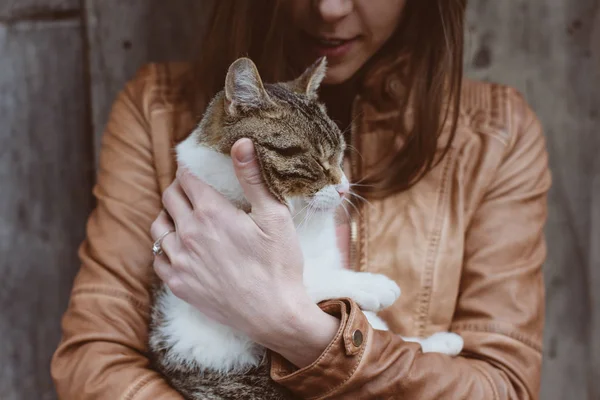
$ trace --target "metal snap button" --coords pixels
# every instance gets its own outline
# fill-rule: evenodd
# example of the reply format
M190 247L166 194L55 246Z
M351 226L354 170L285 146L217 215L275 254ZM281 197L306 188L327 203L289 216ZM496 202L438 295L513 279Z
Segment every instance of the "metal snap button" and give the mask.
M361 331L357 329L357 330L354 331L352 335L352 342L354 346L359 347L362 345L363 341L363 335Z

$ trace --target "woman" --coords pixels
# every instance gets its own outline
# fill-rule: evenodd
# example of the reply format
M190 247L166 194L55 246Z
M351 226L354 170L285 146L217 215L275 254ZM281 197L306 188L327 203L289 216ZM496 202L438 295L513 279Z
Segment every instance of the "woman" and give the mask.
M60 398L157 399L180 398L150 366L145 354L151 285L156 273L176 294L205 313L245 333L271 350L272 378L302 398L527 399L539 396L544 299L541 267L546 256L543 232L550 179L544 140L538 120L516 90L496 85L462 80L463 21L466 1L345 0L231 1L217 2L199 65L150 65L139 72L117 99L104 138L96 189L98 204L89 221L87 238L80 251L82 264L63 323L64 336L51 365ZM247 54L255 61L265 81L290 79L321 54L328 56L329 68L321 96L333 118L347 131L352 150L347 154L347 172L369 203L358 203L350 221L339 226L339 242L350 268L383 273L396 280L404 292L397 302L381 314L394 332L374 331L351 299L339 299L311 305L301 282L302 262L287 209L268 195L250 143L242 139L232 150L236 171L253 209L251 216L237 211L214 191L176 166L170 149L192 129L207 102L222 86L226 68L236 57ZM465 338L464 352L457 357L421 352L418 344L405 342L397 335L424 336L450 329ZM160 243L167 255L152 256L153 241L173 229Z

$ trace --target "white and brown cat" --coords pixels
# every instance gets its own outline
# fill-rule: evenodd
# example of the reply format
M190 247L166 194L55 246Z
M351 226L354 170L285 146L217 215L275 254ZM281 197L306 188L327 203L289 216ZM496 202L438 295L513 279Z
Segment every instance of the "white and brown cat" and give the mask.
M326 71L326 59L320 59L294 81L264 85L254 64L248 58L240 58L230 66L224 88L210 103L199 126L176 148L178 162L223 194L241 209L248 210L249 205L237 180L229 154L232 146L238 139L245 137L253 140L266 185L275 197L288 205L293 217L304 257L304 283L313 301L347 297L351 298L361 307L374 329L388 330L386 324L375 313L393 304L401 293L397 284L383 275L344 269L336 241L335 212L342 202L342 195L349 190L349 183L342 169L342 160L345 148L344 138L338 127L327 115L325 108L318 100L317 91ZM188 399L283 399L292 397L269 379L268 366L264 363L265 349L252 342L243 334L209 319L193 307L176 297L163 285L156 289L149 343L155 367L166 376L171 385ZM442 332L425 339L405 338L420 343L424 352L439 352L456 356L462 349L462 338L454 333Z

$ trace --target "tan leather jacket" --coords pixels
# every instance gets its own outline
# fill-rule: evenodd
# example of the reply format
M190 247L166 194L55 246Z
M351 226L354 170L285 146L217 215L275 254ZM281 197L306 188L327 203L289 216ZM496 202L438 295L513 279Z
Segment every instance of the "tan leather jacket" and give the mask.
M352 222L352 266L359 270L383 273L396 280L404 291L398 301L382 314L394 332L410 336L426 336L438 331L452 330L464 336L464 352L458 357L421 353L418 344L404 342L392 332L373 331L356 305L347 299L325 302L321 308L341 318L340 332L318 360L299 371L275 354L272 358L272 377L304 399L530 399L539 397L544 307L542 267L546 252L543 231L547 211L546 196L551 182L544 139L538 120L515 89L485 83L465 82L457 137L445 159L411 190L363 206ZM145 354L149 317L149 287L153 274L149 227L161 208L161 192L172 182L176 168L172 153L173 138L193 126L193 116L172 101L172 72L185 66L172 66L169 80L166 65L150 65L141 70L117 98L104 136L95 194L98 202L87 226L87 238L80 248L82 267L75 280L69 307L63 319L63 338L52 360L52 374L61 399L181 399L159 375L151 370ZM355 100L352 140L362 157L352 158L352 174L361 175L381 156L383 137L395 134L389 122L397 111L386 111L374 101ZM389 97L401 95L393 67L376 73ZM356 329L363 333L363 342L353 340ZM172 132L175 119L182 132Z

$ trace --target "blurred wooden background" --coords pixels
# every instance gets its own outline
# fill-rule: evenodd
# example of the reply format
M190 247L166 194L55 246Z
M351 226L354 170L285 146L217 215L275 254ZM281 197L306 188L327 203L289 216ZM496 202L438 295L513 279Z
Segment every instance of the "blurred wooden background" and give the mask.
M0 285L0 399L55 399L53 387L48 371L50 358L59 338L59 321L67 302L72 279L78 267L76 248L83 237L85 219L93 204L91 197L97 145L113 99L123 84L144 62L188 58L205 23L206 0L0 0ZM546 130L554 177L548 225L549 256L545 267L547 290L547 323L541 399L600 399L600 294L595 293L600 284L600 160L600 42L600 0L514 0L510 1L470 0L468 16L466 67L470 77L510 84L521 90L541 117Z

